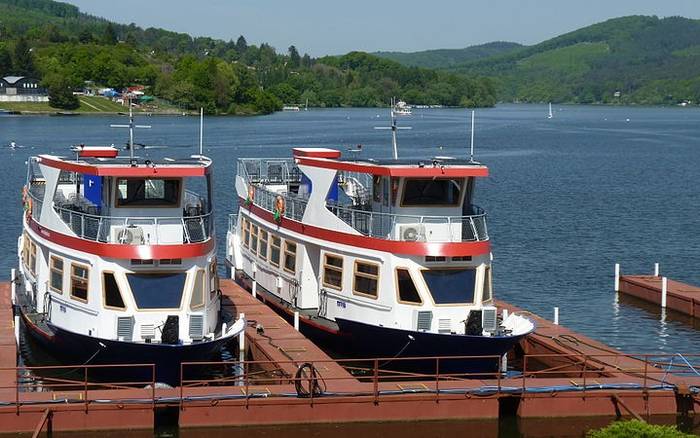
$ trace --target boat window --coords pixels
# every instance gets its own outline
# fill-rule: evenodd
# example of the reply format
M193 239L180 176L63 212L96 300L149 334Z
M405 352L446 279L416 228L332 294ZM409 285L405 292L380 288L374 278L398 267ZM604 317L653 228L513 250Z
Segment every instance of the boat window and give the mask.
M176 259L160 259L158 263L162 266L163 265L181 265L182 263L182 259L178 258Z
M374 263L360 261L356 261L354 268L353 292L358 294L365 295L376 298L378 294L379 265Z
M211 262L209 267L210 283L210 300L212 299L214 294L220 289L219 284L218 270L217 265L217 260L215 256Z
M138 309L166 309L179 308L182 300L183 291L186 275L183 271L176 273L135 273L127 274L127 278Z
M431 269L422 271L423 277L436 304L460 304L473 303L474 299L474 292L476 273L476 269Z
M281 244L281 240L280 237L271 234L270 247L270 258L269 260L272 265L278 267L280 266Z
M130 263L131 263L132 266L141 266L145 265L146 266L150 266L154 264L154 261L151 259L131 259Z
M248 246L249 248L250 235L249 222L247 219L243 218L242 220L241 227L243 231L244 236L243 241L243 246L247 248Z
M63 259L55 256L51 256L50 261L50 289L61 294L63 293Z
M194 309L202 306L204 302L205 278L204 276L205 272L204 270L198 270L195 275L195 279L190 304L190 308Z
M293 274L296 272L296 257L297 245L294 243L285 240L284 263L284 270L289 272Z
M177 179L146 179L122 178L117 180L117 207L129 207L133 206L146 207L178 207L180 196L180 185L181 181Z
M250 229L250 249L253 254L257 253L258 245L258 226L251 224Z
M126 308L119 286L113 273L109 272L103 272L104 301L104 306L108 308L124 309Z
M324 261L323 285L334 289L341 290L342 288L343 264L343 257L329 254L324 254Z
M29 250L29 240L28 236L25 232L23 235L22 243L22 251L21 256L23 265L28 268Z
M399 268L396 270L399 301L401 302L413 304L422 304L422 300L408 269L403 268Z
M383 182L384 178L380 176L375 175L373 178L373 201L378 203L383 201Z
M492 298L492 273L490 267L486 267L485 270L484 280L484 284L482 292L482 302L489 302Z
M29 254L29 269L32 274L36 275L37 255L37 245L31 240L29 240L29 247L30 245Z
M264 230L260 229L259 238L259 249L258 253L260 258L264 260L267 260L268 247L268 232Z
M432 206L436 205L451 206L459 205L463 183L463 179L446 179L442 178L436 179L421 179L411 178L406 179L403 192L402 206Z
M71 287L70 294L72 298L80 301L87 302L88 298L88 285L89 267L84 265L76 264L71 264Z

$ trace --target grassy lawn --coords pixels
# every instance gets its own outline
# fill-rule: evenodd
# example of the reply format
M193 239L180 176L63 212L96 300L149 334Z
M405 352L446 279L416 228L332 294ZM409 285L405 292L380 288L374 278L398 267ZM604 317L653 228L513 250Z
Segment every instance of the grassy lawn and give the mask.
M102 113L110 114L128 111L128 107L121 105L106 98L95 96L78 96L80 101L80 108L70 111L51 107L48 102L32 103L34 102L0 102L0 109L4 109L30 113L45 113L68 112L97 114ZM163 113L178 112L176 108L171 107L161 104L158 109L135 108L134 112L142 112Z

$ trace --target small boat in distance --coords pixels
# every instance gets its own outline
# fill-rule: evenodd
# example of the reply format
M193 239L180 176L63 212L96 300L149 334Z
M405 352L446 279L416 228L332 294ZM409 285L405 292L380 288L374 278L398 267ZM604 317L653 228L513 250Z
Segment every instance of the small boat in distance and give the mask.
M283 111L288 112L298 112L300 111L300 107L297 105L284 105L282 109Z
M552 109L552 105L550 101L549 106L549 110L547 118L550 119L554 118L553 110Z
M23 232L18 241L19 271L17 291L12 303L29 334L64 364L155 364L156 381L174 385L179 382L181 362L216 359L223 347L244 330L246 322L222 311L218 282L211 186L212 161L201 154L181 159L144 159L133 155L133 116L129 116L130 154L123 158L113 146L75 146L68 156L40 155L28 159L27 181L23 191ZM109 368L109 380L151 379L151 369Z
M535 326L525 315L500 313L493 298L490 240L484 210L473 204L476 181L489 175L487 167L473 160L439 157L419 159L398 159L396 144L396 125L392 114L393 159L362 159L360 147L349 160L342 158L339 150L323 148L292 148L292 159L239 158L235 185L239 203L238 213L231 216L227 239L227 259L237 280L284 316L298 314L302 332L336 351L348 356L392 358L390 367L426 372L435 371L435 360L419 359L441 356L439 372L463 373L498 369L501 357Z
M405 102L401 100L398 100L393 106L393 110L395 115L404 116L411 115L412 113L412 109L410 105L409 105Z

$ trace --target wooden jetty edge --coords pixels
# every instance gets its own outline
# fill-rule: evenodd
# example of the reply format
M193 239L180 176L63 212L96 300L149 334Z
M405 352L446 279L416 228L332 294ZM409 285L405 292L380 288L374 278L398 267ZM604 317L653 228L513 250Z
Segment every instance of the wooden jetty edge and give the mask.
M655 267L655 275L621 275L618 263L615 268L615 291L632 297L658 305L662 308L668 309L696 318L700 318L700 287L669 279L659 274L658 263Z
M225 308L232 312L245 314L248 324L245 334L245 361L232 361L216 364L241 368L243 373L229 377L208 377L197 380L184 380L178 388L161 388L150 382L134 387L106 383L94 384L72 381L69 387L46 387L40 392L30 391L32 384L15 365L14 327L6 322L12 320L9 284L0 284L0 345L3 361L0 367L0 433L31 432L37 430L71 431L128 429L153 430L157 411L163 409L176 410L178 424L181 429L217 426L484 419L494 421L502 415L516 415L522 419L607 416L643 416L692 412L699 399L700 377L682 368L683 373L667 373L666 365L674 359L624 354L608 346L533 314L537 329L508 358L516 374L495 373L468 378L440 375L395 375L379 368L380 359L347 363L333 359L280 316L231 280L221 280ZM310 363L317 374L299 373L299 366ZM511 312L527 312L505 303L498 303ZM485 435L498 436L497 426ZM699 363L699 356L686 359ZM354 366L354 372L348 372L348 365Z

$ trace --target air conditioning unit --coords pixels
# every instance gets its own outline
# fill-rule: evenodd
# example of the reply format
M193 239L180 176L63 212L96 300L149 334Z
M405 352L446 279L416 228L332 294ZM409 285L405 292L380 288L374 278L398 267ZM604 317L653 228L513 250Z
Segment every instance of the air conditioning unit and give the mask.
M125 341L132 341L134 324L134 317L117 317L117 339Z
M151 340L155 338L155 328L154 324L141 324L140 329L140 335L143 340L151 339Z
M144 235L142 227L131 225L124 227L118 227L113 229L113 242L121 244L140 245L144 243Z
M497 309L494 307L483 307L482 310L482 327L485 332L489 332L491 333L496 331L498 326L497 317Z
M432 311L417 311L415 315L416 327L416 331L430 331L431 329L433 316Z
M425 229L424 225L420 224L412 224L408 225L399 225L399 236L400 240L405 241L425 241Z
M189 335L192 340L201 340L203 337L204 327L204 320L203 315L189 315Z

